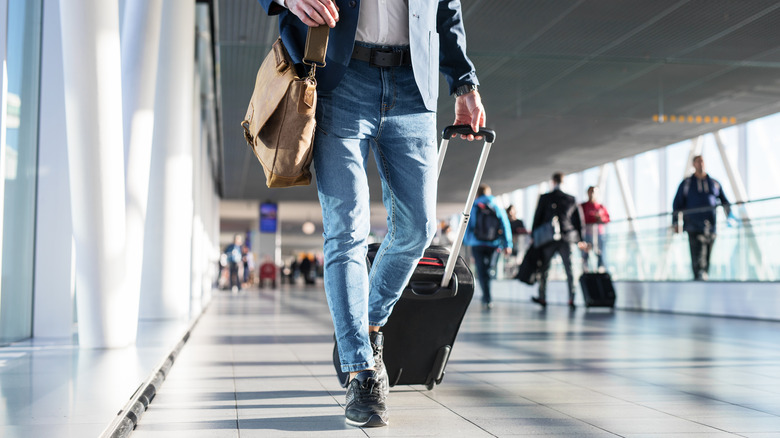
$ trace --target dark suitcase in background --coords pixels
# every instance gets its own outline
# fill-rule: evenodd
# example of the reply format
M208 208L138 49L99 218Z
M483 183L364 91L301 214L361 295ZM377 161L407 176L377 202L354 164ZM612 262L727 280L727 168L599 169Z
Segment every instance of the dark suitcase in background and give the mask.
M614 308L616 295L610 275L605 272L584 272L579 279L586 307L603 307ZM590 230L589 234L592 240L592 249L588 251L586 261L588 265L598 260L593 258L600 255L598 224L592 224Z
M580 278L580 283L586 307L605 307L614 308L616 296L611 278L608 273L583 273Z
M458 331L474 292L474 276L462 257L449 257L459 254L471 210L490 149L496 134L490 129L481 129L478 134L486 138L452 247L432 246L426 249L386 324L382 328L384 339L383 359L388 373L390 386L414 384L422 384L431 389L442 380L447 362ZM440 173L450 138L457 134L473 134L469 125L447 126L442 133L442 139L438 154L438 168ZM341 373L337 349L334 344L333 361L342 386L346 386L347 373ZM368 249L367 262L369 270L380 244L371 244Z

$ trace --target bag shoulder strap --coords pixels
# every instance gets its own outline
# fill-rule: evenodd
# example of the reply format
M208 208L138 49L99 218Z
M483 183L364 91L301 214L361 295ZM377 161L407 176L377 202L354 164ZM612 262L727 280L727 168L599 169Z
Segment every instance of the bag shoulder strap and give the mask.
M310 65L314 67L324 67L326 63L325 61L326 57L328 42L330 28L326 25L321 25L317 27L309 27L308 29L303 60L304 64Z

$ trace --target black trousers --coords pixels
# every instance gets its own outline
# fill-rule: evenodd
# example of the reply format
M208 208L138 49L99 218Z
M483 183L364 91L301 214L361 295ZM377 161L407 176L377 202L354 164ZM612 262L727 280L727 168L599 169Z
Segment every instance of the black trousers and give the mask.
M554 241L540 248L541 254L540 258L542 262L540 270L539 287L539 300L546 300L546 290L548 274L552 257L557 253L561 256L567 278L567 282L569 294L569 301L573 303L574 297L574 283L571 259L571 244L566 241Z
M241 284L239 277L239 267L238 263L229 262L230 282L230 287L237 286L240 290Z
M477 277L482 291L482 302L486 304L491 303L492 299L490 289L490 284L491 280L490 275L490 270L495 260L497 253L497 248L488 246L474 246L470 249L475 260L475 265L477 273Z
M704 233L688 232L689 243L692 263L692 269L695 280L706 280L708 276L711 255L716 235L712 233Z

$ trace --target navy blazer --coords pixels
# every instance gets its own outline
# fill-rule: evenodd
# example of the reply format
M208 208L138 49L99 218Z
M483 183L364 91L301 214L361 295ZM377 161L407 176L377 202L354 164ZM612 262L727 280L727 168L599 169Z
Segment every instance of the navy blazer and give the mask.
M427 109L435 112L438 95L438 71L444 75L449 85L450 95L458 87L465 84L479 85L473 64L466 55L466 39L463 25L460 0L409 0L409 34L411 58L415 79ZM339 20L330 33L325 67L317 70L318 90L330 91L338 85L350 60L355 41L360 0L334 0L339 9ZM294 62L301 63L308 27L292 13L272 0L258 0L269 15L279 15L279 25L281 38Z

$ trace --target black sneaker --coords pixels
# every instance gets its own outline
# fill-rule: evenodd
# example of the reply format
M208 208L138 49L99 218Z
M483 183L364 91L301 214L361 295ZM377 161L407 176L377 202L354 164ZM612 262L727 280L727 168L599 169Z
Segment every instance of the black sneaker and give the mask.
M546 306L547 304L545 299L543 299L536 297L531 297L531 300L535 303L541 305L541 306L543 309L547 307Z
M346 423L352 426L361 427L373 427L386 426L388 423L388 416L386 406L386 397L381 388L381 384L378 380L378 375L376 371L372 370L366 370L357 374L348 384L346 394L346 406L345 411Z
M389 393L389 379L387 371L383 361L383 342L384 338L383 333L378 331L376 332L370 332L369 335L370 342L372 349L375 362L375 368L377 375L377 379L381 385L382 392L386 398Z

